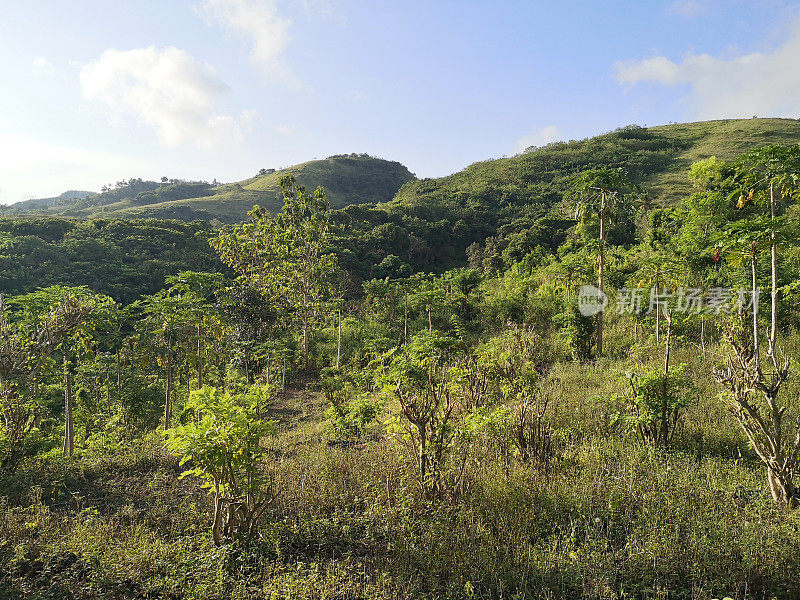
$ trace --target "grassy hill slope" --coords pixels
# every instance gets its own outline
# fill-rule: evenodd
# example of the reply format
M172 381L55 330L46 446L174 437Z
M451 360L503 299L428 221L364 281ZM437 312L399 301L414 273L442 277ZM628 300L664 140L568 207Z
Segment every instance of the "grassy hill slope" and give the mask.
M675 124L646 128L631 126L585 140L553 143L541 148L533 148L513 157L485 161L473 164L462 171L446 177L408 182L398 193L393 203L397 207L441 210L458 213L479 209L494 214L510 211L503 209L528 205L551 206L561 200L568 187L570 175L585 169L605 165L622 167L648 188L655 202L670 203L690 193L691 189L687 176L689 167L696 160L712 156L724 159L732 159L752 147L775 143L800 143L800 121L787 119L747 119Z
M272 170L240 182L215 186L201 182L168 181L163 184L133 180L106 192L52 205L14 205L5 211L8 215L23 212L82 218L150 218L192 220L219 220L225 222L242 221L255 203L273 211L278 210L282 204L279 183L282 176L292 174L309 189L323 186L333 207L338 208L352 204L388 202L403 184L415 178L401 163L376 158L363 154L333 156L323 160L311 161L277 171Z

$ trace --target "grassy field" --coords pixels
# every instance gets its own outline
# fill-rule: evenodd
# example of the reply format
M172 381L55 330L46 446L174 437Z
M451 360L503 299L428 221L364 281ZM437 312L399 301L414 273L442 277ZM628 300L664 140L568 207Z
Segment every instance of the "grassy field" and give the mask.
M158 433L139 438L101 437L68 460L57 449L26 462L0 486L6 495L0 509L0 596L44 598L556 598L648 599L793 598L800 587L800 515L777 508L765 490L764 470L748 448L708 376L717 348L683 347L674 359L688 364L700 387L700 402L689 410L671 448L657 451L640 443L616 418L622 373L633 365L658 364L659 350L645 343L634 353L610 347L612 357L590 364L561 364L549 372L546 383L558 392L549 418L557 439L553 457L546 469L507 460L484 438L470 448L465 485L456 493L433 503L418 499L406 461L378 423L363 438L344 443L329 437L324 418L325 399L301 383L276 396L267 414L279 422L280 435L271 444L274 498L259 539L249 544L214 548L209 531L211 501L193 478L178 479L182 468L161 447Z

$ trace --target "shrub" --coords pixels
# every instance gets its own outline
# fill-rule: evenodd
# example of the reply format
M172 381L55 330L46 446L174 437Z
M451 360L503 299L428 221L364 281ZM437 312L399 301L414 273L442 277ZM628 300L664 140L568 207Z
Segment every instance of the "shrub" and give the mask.
M194 475L200 477L214 495L214 519L212 531L215 544L219 545L226 540L238 540L256 531L260 519L272 498L263 464L265 450L261 443L262 438L276 434L273 422L260 420L258 414L265 395L263 388L254 388L250 393L234 396L219 392L211 386L191 392L186 409L194 412L195 421L166 430L166 447L181 458L181 465L190 462L195 465L180 476Z
M626 420L634 427L643 441L652 445L665 446L671 439L683 409L692 401L695 391L693 383L685 373L686 365L679 365L666 374L660 369L651 370L641 375L628 372L627 377L630 384L630 413Z

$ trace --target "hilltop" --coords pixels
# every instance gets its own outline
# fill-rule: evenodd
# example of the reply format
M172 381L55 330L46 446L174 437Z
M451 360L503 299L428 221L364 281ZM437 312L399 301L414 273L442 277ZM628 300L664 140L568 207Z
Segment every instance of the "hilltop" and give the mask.
M123 219L146 218L235 222L244 220L248 211L256 204L275 212L282 205L279 183L282 176L290 174L309 189L323 186L332 207L339 208L353 204L386 202L391 200L401 185L416 178L402 164L361 154L333 155L323 160L313 160L283 169L263 169L252 178L229 184L212 184L201 181L187 181L163 178L161 182L133 179L121 182L99 193L84 193L67 197L69 192L55 199L33 200L11 205L3 213L8 216L21 213L82 218L110 218Z

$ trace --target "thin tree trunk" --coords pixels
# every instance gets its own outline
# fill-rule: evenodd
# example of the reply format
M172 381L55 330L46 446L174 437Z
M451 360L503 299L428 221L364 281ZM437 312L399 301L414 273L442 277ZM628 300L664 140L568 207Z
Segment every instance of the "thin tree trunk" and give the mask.
M777 283L777 247L775 229L775 212L774 185L771 181L770 186L770 202L771 230L770 234L771 242L771 320L770 336L768 346L768 352L770 356L774 355L777 332L777 296L778 292ZM754 295L754 304L756 299Z
M197 388L202 389L204 385L204 367L202 351L202 325L198 324L197 329L197 354L198 358L197 377Z
M304 366L304 370L308 371L309 361L308 335L308 325L306 320L304 320L303 325L303 346Z
M170 425L172 406L173 369L171 348L170 348L167 355L166 374L165 399L164 424L164 430L169 429Z
M655 338L657 344L660 340L660 312L658 304L656 307L656 315ZM656 269L656 275L655 279L656 293L659 294L660 292L659 286L660 280L658 269Z
M341 309L339 309L338 314L337 342L336 366L336 370L340 370L341 348L341 338L342 320Z
M284 355L282 358L282 368L281 385L281 389L285 391L285 385L286 363L286 359Z
M432 308L429 304L427 308L427 309L429 325L429 332L432 332Z
M604 252L606 196L603 191L602 198L600 216L600 230L599 235L600 239L598 255L598 288L602 294L604 291ZM603 312L602 310L597 313L597 356L601 358L603 350Z
M122 374L121 361L121 351L118 349L116 353L116 389L118 398L118 402L121 395Z
M755 251L751 258L751 269L753 308L752 310L753 314L752 325L753 323L753 343L754 357L756 368L760 368L758 320L757 283L756 258Z
M669 382L669 375L672 328L672 317L670 313L665 312L665 316L667 320L667 330L664 367L664 384L662 410L662 429L660 439L662 445L666 445L669 440L669 415L667 414L668 408L666 401Z
M701 330L700 334L701 340L701 347L703 358L705 358L706 354L705 342L704 338L705 328L705 320L702 316L701 319Z
M404 293L404 341L407 345L408 339L408 294L406 290Z
M73 414L73 403L72 374L71 365L69 359L65 355L64 360L64 375L65 387L64 391L65 405L65 428L63 450L64 456L72 456L74 453L74 437Z

